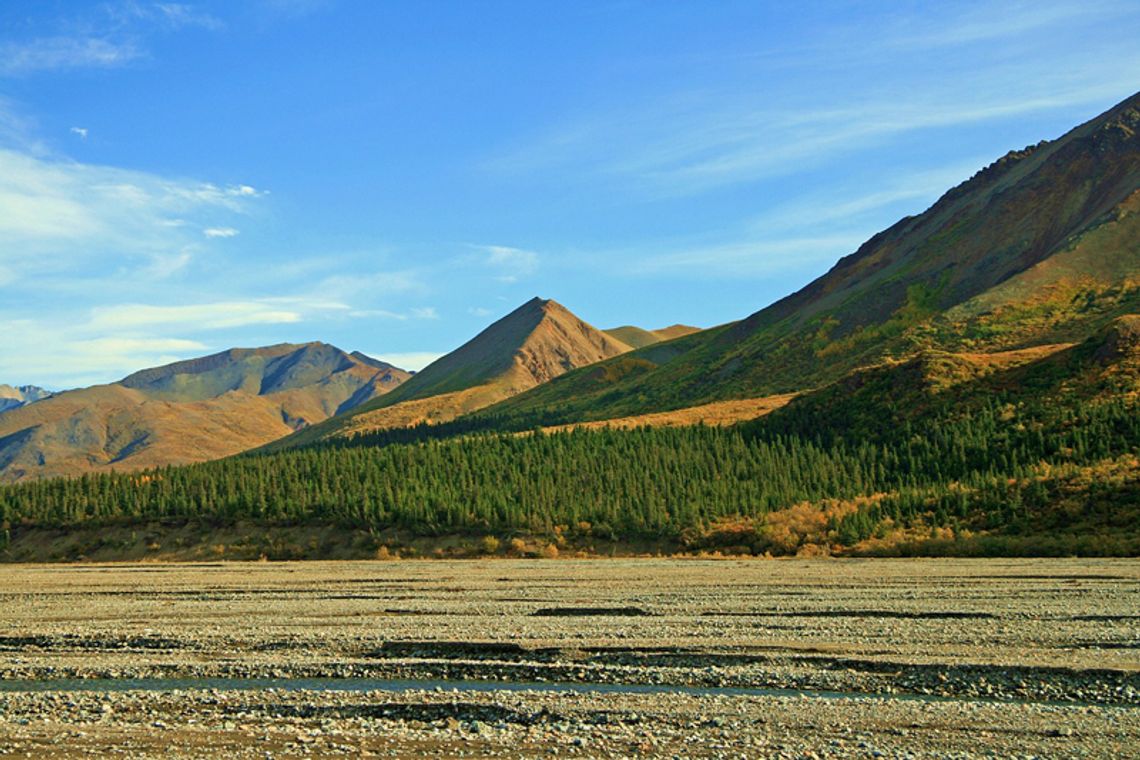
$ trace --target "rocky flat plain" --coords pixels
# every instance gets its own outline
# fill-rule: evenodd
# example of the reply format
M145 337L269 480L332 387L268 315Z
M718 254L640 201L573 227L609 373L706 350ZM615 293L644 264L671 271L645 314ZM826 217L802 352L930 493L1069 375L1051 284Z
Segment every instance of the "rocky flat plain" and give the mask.
M275 563L14 565L0 567L0 757L74 757L537 756L622 757L1140 757L1140 562L1133 560L821 560L561 559Z

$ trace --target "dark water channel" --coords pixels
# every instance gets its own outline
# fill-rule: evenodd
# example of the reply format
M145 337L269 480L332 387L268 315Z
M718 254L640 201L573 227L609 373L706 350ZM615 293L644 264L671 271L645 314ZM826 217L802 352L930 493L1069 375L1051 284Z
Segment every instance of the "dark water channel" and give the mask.
M1085 703L1024 699L896 693L846 692L804 689L726 687L620 683L540 682L424 679L318 678L142 678L94 679L0 679L0 692L94 693L139 691L152 692L169 692L193 690L242 691L258 690L372 692L400 693L413 691L464 692L556 692L584 694L635 694L654 695L671 694L691 696L767 697L941 702L1026 703L1078 707Z

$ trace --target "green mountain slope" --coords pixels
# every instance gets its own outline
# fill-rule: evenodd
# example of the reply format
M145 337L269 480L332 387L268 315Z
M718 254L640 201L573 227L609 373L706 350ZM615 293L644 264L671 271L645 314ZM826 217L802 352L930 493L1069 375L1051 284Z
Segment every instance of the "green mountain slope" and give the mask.
M1121 314L1140 310L1140 236L1137 232L1140 183L1140 93L1058 139L1010 153L947 193L923 214L903 219L867 242L805 288L736 323L639 350L597 366L574 372L486 411L507 418L551 423L605 418L692 405L718 399L762 396L822 386L855 368L932 347L992 350L1081 338Z
M0 519L16 525L13 556L23 556L20 538L25 526L92 529L110 520L247 525L329 526L372 538L360 551L375 551L382 541L437 536L455 552L479 552L480 536L520 537L569 549L651 541L669 551L721 550L734 553L975 554L1135 554L1140 552L1140 317L1124 317L1082 343L987 355L932 352L857 372L799 399L761 420L732 428L705 427L571 430L550 434L486 434L406 445L373 446L362 440L157 470L146 475L105 475L0 489ZM300 547L278 556L306 556Z

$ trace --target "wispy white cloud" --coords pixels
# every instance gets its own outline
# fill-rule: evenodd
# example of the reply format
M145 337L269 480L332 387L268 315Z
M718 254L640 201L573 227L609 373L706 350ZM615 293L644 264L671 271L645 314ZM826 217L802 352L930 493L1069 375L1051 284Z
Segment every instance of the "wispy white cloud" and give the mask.
M74 126L70 128L69 132L76 135L83 141L87 140L89 130L86 128Z
M132 255L149 261L157 256L182 255L197 242L188 221L246 214L263 194L246 185L229 187L74 161L62 158L38 156L20 151L0 148L0 259L16 270L32 272L46 268L73 269L77 263L103 264L112 250L119 261ZM201 229L214 230L217 236L227 236L232 227L206 223Z
M870 228L862 224L866 218L881 210L896 207L906 214L918 214L948 190L966 180L989 161L985 156L935 169L902 173L878 179L871 190L865 184L848 181L839 181L814 192L808 192L790 201L770 206L746 223L751 235L785 234L805 229L847 230L855 223L869 236L878 228L895 219L872 218Z
M164 280L185 269L190 265L194 257L193 252L185 249L177 252L157 252L151 255L149 264L141 272L144 279L159 280Z
M180 3L157 2L150 6L135 6L141 8L141 17L159 22L171 29L179 29L189 27L197 27L210 30L218 30L224 28L225 24L218 18L210 14L199 10L191 5Z
M98 37L53 36L22 42L8 41L0 44L0 76L18 76L44 71L86 68L112 68L122 66L142 56L142 52L135 43L128 41L115 41Z
M236 236L240 233L237 229L230 227L211 227L203 230L203 234L208 238L231 238Z
M207 350L207 345L198 341L174 338L135 338L109 337L75 341L70 346L81 354L127 356L140 353L147 354L196 351Z
M1011 8L1007 3L957 3L910 15L900 10L897 24L869 30L848 19L800 60L790 53L789 70L774 71L768 59L757 60L752 76L741 75L742 85L666 90L627 105L557 115L556 125L508 145L481 165L491 173L539 181L556 173L562 183L615 186L639 199L671 198L705 193L736 184L767 181L834 164L845 157L891 144L909 135L1010 120L1032 114L1114 102L1135 90L1140 51L1133 41L1052 51L1046 64L1037 35L1045 25L1056 31L1097 19L1102 25L1116 15L1140 23L1140 12L1124 4L1093 1L1089 4L1039 2ZM840 81L854 80L865 71L865 79L845 91L831 91L821 98L804 97L803 83L823 76ZM882 76L884 67L905 71L912 61L915 75ZM977 59L976 43L983 43L987 63L967 65ZM851 44L873 33L876 45ZM932 66L942 69L938 78L930 77Z
M55 33L20 40L10 39L0 41L0 76L17 77L46 72L94 68L110 69L128 65L149 55L151 38L158 32L172 32L192 28L219 30L226 26L220 19L190 4L169 2L141 2L137 0L118 0L92 6L57 19Z
M386 309L353 309L348 312L348 316L355 318L393 320L397 321L422 320L435 320L440 318L435 307L418 307L410 309L406 312L399 312Z
M482 261L483 265L496 272L495 280L505 283L512 283L534 274L539 265L539 257L537 253L527 250L508 246L496 245L472 245L475 249L482 252L483 256Z
M494 313L492 310L484 307L472 307L467 310L467 312L472 315L481 318L489 317Z
M280 308L276 304L259 301L224 301L220 302L171 306L160 306L144 304L127 304L105 307L98 307L92 310L90 326L94 330L116 330L146 328L150 329L175 327L184 331L224 329L257 324L270 324L293 323L303 320L301 311Z
M949 3L929 14L898 18L893 25L881 30L883 41L891 47L927 51L936 47L958 47L1019 38L1053 28L1085 24L1127 15L1131 12L1126 3L1090 0L1081 3L1055 2Z
M1083 85L1010 98L1008 92L960 92L952 99L921 97L794 113L768 112L722 113L716 123L700 123L684 134L650 143L645 150L612 165L609 171L634 177L644 190L661 195L684 195L736 183L781 176L823 163L840 153L862 149L905 133L947 127L958 127L1089 102L1120 93L1120 81L1097 85Z
M406 321L409 317L405 314L385 309L353 309L348 312L349 317L363 319L378 319L402 321Z
M5 335L5 350L0 353L0 376L60 389L83 386L117 379L141 368L163 364L208 352L211 346L204 342L185 338L173 337L126 335L99 335L84 324L74 321L23 318L5 319L0 315L0 334Z
M314 284L313 292L325 294L330 297L342 300L364 303L379 297L416 292L425 290L420 274L413 270L400 270L373 272L365 270L355 274L334 274L317 279ZM323 266L328 267L330 259L325 257Z
M163 305L136 303L88 306L31 316L16 316L17 310L0 308L0 335L4 335L4 351L0 351L0 377L55 387L70 387L114 380L139 369L184 359L234 345L236 336L243 330L295 325L341 316L351 308L340 302L295 296Z
M626 274L636 276L682 276L703 279L743 278L765 278L791 272L818 270L857 248L865 238L859 234L838 234L823 236L793 236L775 239L747 240L682 248L647 256L622 257L633 260L626 268Z
M425 290L422 271L414 270L377 271L374 266L385 257L378 253L289 257L287 265L268 267L236 239L224 258L203 239L235 238L238 228L224 223L236 217L258 223L267 192L248 184L225 185L83 163L57 156L0 147L0 334L5 335L0 356L0 377L61 387L109 381L143 367L185 358L241 340L252 345L287 338L297 325L368 318L413 322L439 318L434 307L407 304L402 297Z

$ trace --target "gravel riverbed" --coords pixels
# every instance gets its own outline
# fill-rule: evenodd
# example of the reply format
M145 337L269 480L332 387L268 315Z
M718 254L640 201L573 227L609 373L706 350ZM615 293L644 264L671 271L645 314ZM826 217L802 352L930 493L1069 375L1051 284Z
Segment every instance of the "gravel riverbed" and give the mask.
M0 568L0 755L20 757L146 756L185 757L419 756L746 757L1140 757L1140 562L1129 560L866 560L772 561L623 559L530 561L33 565Z

